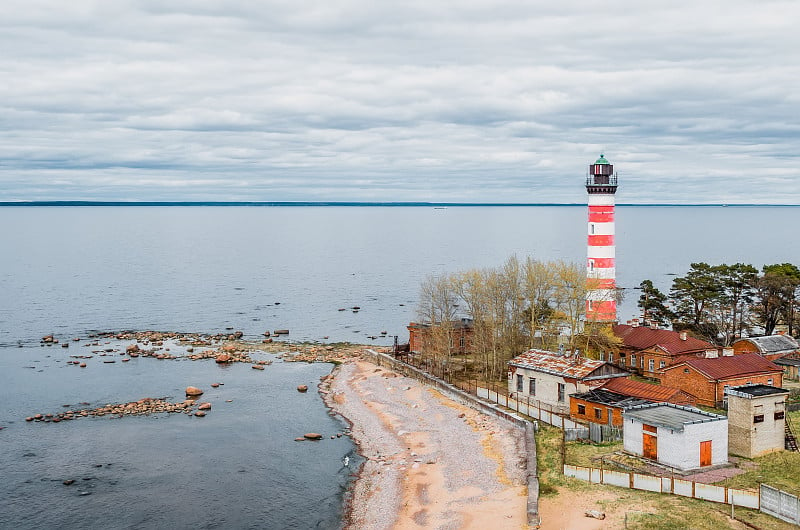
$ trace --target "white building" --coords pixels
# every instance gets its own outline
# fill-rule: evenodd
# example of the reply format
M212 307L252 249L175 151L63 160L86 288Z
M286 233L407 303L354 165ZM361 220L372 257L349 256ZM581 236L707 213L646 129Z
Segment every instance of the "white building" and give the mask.
M532 349L512 359L509 363L508 382L509 393L512 397L560 414L569 415L570 409L569 395L584 392L601 385L615 377L625 377L629 375L627 371L603 361L583 358L572 354L564 354Z
M728 463L728 417L702 411L698 409L665 403L655 403L633 407L623 412L624 426L623 430L624 448L627 452L656 461L661 464L683 471Z

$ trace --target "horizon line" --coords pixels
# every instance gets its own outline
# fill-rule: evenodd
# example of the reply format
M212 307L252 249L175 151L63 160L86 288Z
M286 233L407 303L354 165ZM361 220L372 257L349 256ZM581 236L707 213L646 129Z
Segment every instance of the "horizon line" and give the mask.
M527 203L519 202L440 202L418 201L126 201L104 200L36 200L32 201L0 201L0 206L34 206L38 207L55 206L208 206L277 206L281 207L302 206L376 206L399 207L461 207L488 206L511 207L554 206L586 206L586 203L570 203L548 202ZM774 203L617 203L616 206L637 207L761 207L796 207L800 204Z

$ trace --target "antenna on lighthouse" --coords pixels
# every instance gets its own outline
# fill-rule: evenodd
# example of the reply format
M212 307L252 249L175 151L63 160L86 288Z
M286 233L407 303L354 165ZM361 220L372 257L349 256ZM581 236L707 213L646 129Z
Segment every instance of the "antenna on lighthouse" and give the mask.
M588 225L587 272L586 320L601 323L613 323L617 321L616 304L615 263L615 226L614 222L615 198L617 187L617 175L614 171L614 167L602 154L594 163L590 164L586 184L588 196Z

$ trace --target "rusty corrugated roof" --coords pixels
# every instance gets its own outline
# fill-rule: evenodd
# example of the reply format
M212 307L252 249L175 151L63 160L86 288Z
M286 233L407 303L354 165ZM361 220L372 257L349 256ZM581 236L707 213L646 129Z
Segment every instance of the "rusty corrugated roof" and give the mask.
M622 339L625 346L638 350L643 350L655 346L659 346L671 355L677 355L717 348L710 343L687 335L685 340L681 338L681 333L664 329L654 329L644 326L616 325L612 328L615 335Z
M531 349L510 360L508 365L529 369L560 376L577 379L583 379L591 376L602 367L607 366L614 369L613 371L619 374L627 374L627 372L603 361L574 356L569 354L563 355L558 353L541 350ZM616 375L609 375L610 378Z
M644 399L656 402L667 402L681 404L693 402L695 398L682 390L676 388L653 384L650 384L625 378L616 378L610 380L604 384L602 388L618 394Z
M713 380L729 379L734 377L776 372L781 372L782 368L756 353L747 353L738 355L713 358L688 358L664 369L666 371L689 365Z

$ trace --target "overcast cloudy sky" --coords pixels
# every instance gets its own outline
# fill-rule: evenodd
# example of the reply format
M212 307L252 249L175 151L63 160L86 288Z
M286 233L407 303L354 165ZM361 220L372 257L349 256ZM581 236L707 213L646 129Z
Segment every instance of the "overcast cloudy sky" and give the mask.
M619 203L800 203L800 2L723 0L506 2L502 0L416 1L335 0L278 2L233 0L73 1L4 0L0 28L0 200L242 200L265 201L326 200L489 202L585 202L586 167L603 151L620 174Z

